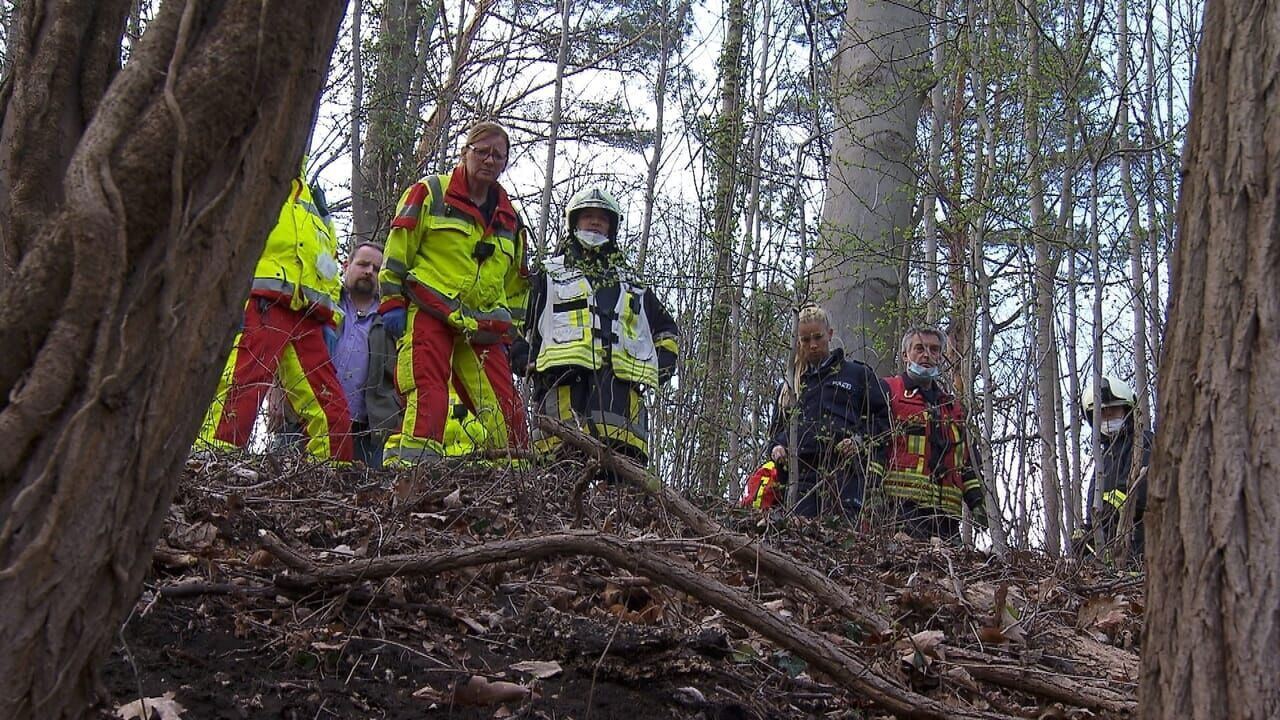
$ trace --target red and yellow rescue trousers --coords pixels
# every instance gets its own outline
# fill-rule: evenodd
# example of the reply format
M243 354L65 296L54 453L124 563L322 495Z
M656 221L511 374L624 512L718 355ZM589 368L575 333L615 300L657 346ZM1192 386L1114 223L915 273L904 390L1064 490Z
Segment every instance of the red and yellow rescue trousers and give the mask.
M406 403L401 425L386 441L384 458L388 465L410 465L446 454L443 443L446 420L450 414L449 385L451 381L459 400L477 417L486 432L485 444L490 448L527 448L528 432L523 402L516 391L504 343L473 343L460 331L415 303L408 307L405 339L401 343L397 360L396 383Z
M252 296L246 305L243 329L237 336L200 434L200 441L215 448L224 449L242 448L247 444L261 404L277 375L291 406L302 420L308 438L306 450L315 459L348 462L352 459L351 424L347 402L323 338L324 321L313 312L290 309L286 303Z

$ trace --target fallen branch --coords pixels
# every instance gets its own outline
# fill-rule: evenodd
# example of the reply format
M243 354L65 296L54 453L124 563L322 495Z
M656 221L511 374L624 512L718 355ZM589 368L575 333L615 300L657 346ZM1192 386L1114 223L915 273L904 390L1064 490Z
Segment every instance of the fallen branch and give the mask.
M661 483L644 469L626 459L611 453L595 439L569 426L545 417L538 417L538 424L543 431L559 436L566 444L583 452L634 485L655 496L695 533L727 552L739 565L752 572L761 571L780 584L802 588L833 610L858 623L874 635L883 635L890 629L889 620L866 608L868 603L851 596L845 588L813 569L798 563L792 558L749 536L729 530L706 514L681 495Z
M1004 687L1029 693L1040 697L1074 706L1117 713L1131 714L1137 711L1137 703L1123 695L1108 688L1062 676L1047 669L1033 668L1000 660L984 654L951 647L946 647L947 661L964 669L973 677Z
M951 707L899 686L875 672L868 664L809 628L785 620L759 607L741 592L665 556L659 556L647 550L642 543L592 532L567 532L487 543L467 548L416 555L394 555L322 566L288 548L278 536L266 530L258 531L263 546L286 565L304 575L290 577L289 584L293 587L377 580L393 576L430 576L446 571L506 560L535 561L558 557L584 555L601 558L618 567L667 585L698 599L806 661L811 666L838 680L844 687L900 717L942 719L985 718L1007 718L1011 716Z

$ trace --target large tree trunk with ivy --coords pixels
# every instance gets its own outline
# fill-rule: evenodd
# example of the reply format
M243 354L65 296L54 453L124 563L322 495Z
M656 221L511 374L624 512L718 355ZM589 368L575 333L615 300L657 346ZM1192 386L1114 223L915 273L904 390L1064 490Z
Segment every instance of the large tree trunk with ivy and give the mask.
M1178 212L1179 233L1173 264L1173 297L1158 387L1161 422L1153 460L1148 514L1148 603L1140 696L1141 718L1232 718L1257 720L1280 717L1280 614L1280 446L1276 441L1280 412L1280 243L1280 129L1275 110L1280 104L1280 4L1227 0L1207 4L1184 161L1184 179Z
M821 232L814 265L816 296L832 314L833 323L853 358L863 356L883 376L894 371L900 282L898 262L912 227L912 206L917 180L913 161L919 116L929 81L929 24L917 1L850 0L848 6L833 85L837 115Z
M113 635L134 603L187 452L226 355L257 256L300 162L345 3L333 0L260 3L247 0L165 2L121 70L118 58L131 0L35 0L24 2L12 45L12 71L0 97L0 239L6 264L0 285L0 551L0 716L8 718L78 718L94 699L96 667L108 654Z

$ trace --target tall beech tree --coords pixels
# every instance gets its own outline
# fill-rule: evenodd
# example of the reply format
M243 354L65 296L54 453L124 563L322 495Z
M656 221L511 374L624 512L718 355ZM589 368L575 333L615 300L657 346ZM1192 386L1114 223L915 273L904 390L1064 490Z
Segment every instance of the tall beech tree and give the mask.
M190 444L225 359L256 260L301 160L346 2L334 0L171 0L162 4L121 68L122 42L132 0L31 0L21 3L10 47L10 70L0 90L0 344L0 565L0 718L79 718L94 698L96 668L109 652L112 637L135 602Z

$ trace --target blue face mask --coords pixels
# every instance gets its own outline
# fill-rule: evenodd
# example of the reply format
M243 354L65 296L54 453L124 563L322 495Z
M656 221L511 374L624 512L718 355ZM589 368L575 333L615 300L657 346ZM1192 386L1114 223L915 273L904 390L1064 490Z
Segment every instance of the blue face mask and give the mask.
M913 362L908 362L907 367L907 372L913 379L933 381L940 377L941 370L938 366L928 367L922 366Z

